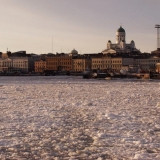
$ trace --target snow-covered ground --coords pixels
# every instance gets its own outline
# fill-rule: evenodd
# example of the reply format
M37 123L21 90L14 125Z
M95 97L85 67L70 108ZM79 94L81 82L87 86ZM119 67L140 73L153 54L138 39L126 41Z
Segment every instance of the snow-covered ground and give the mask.
M124 80L94 80L92 79L86 80L79 77L72 77L54 76L52 77L0 77L0 159L13 159L22 160L35 159L76 160L101 160L109 159L118 160L122 159L153 160L160 160L160 81L138 80L140 81Z

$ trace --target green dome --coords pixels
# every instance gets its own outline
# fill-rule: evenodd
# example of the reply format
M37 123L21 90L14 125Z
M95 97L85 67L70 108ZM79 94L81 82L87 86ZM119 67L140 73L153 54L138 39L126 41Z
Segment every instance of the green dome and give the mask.
M125 32L125 31L120 25L120 28L116 31L119 32Z

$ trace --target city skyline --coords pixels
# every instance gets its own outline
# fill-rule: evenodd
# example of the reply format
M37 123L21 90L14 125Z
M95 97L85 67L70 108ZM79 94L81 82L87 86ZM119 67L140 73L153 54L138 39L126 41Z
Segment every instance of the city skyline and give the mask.
M157 30L154 28L155 24L159 24L158 7L160 5L160 1L156 0L151 1L147 0L133 0L135 1L123 0L120 1L116 0L113 1L109 0L76 0L78 1L72 0L33 0L35 1L27 0L28 1L22 0L1 0L0 11L1 16L0 17L1 25L0 29L1 43L0 51L5 53L7 49L13 52L21 50L25 50L29 53L35 53L37 54L62 52L68 53L75 48L80 54L87 53L96 53L106 49L107 40L111 40L114 44L116 40L116 30L122 25L126 32L126 42L128 43L133 39L136 43L136 47L143 52L151 52L157 48Z

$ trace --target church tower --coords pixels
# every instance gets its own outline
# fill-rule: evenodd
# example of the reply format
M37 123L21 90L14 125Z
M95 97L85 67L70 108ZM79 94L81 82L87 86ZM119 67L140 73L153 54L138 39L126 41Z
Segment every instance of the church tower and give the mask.
M125 36L126 36L125 31L122 27L121 25L120 28L117 30L116 35L116 44L118 44L122 41L126 42L124 41L126 41Z

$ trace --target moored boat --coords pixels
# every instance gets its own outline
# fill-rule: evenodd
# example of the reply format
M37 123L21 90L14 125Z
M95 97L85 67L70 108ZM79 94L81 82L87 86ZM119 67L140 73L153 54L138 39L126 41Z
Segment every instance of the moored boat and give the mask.
M84 79L92 78L92 73L89 71L84 71L82 75Z

